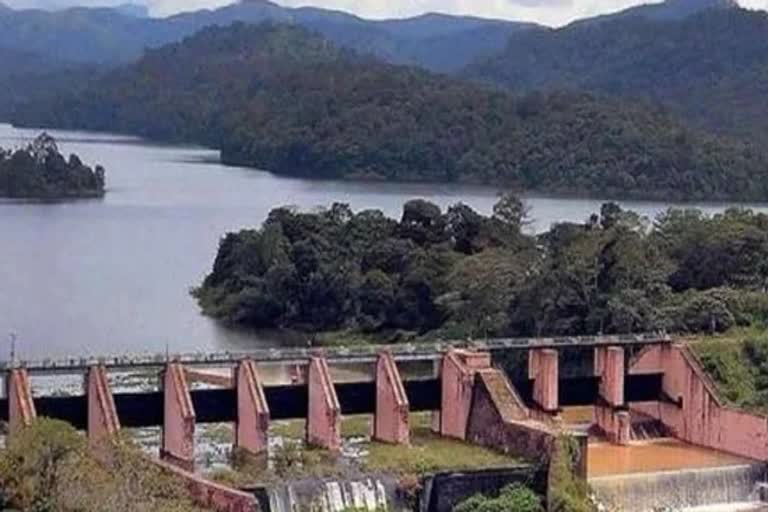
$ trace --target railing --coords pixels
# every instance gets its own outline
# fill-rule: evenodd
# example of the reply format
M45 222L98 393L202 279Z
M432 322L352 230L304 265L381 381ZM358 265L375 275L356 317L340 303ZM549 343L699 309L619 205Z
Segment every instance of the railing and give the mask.
M102 364L111 370L151 368L160 368L170 360L177 361L185 365L210 367L230 365L247 357L263 364L297 364L305 362L310 356L322 353L333 363L369 363L375 361L378 353L384 350L390 351L397 361L429 361L438 359L451 348L460 348L492 351L537 348L549 348L644 345L668 343L672 340L666 333L645 333L634 335L539 338L506 338L479 340L463 340L387 345L367 345L336 347L281 348L259 349L250 351L174 354L148 354L95 357L74 357L58 359L31 360L12 363L7 361L0 363L0 370L6 370L12 367L23 367L34 373L52 374L78 372L96 364Z

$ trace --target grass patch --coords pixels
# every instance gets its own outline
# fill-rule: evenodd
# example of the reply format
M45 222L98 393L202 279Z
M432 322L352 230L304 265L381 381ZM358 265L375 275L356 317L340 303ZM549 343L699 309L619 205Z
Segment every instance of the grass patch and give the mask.
M269 427L269 436L277 436L289 439L303 439L305 436L305 428L306 422L302 418L297 420L281 420L272 422Z
M363 464L366 470L373 471L391 472L401 474L421 474L444 470L465 470L496 467L506 467L523 461L480 446L438 436L432 432L429 426L429 414L412 416L411 439L411 446L402 446L379 443L371 443L368 455Z
M365 437L370 435L372 426L371 426L373 418L371 415L351 415L342 417L341 430L342 438ZM306 422L302 419L297 420L285 420L273 422L270 426L270 434L289 439L303 439L305 435Z
M229 424L216 424L212 425L207 425L200 428L200 436L202 440L219 444L232 444L234 441L234 428Z
M722 335L705 337L691 343L692 348L700 358L705 369L715 382L722 398L734 405L755 411L764 413L768 411L768 330L751 328L734 330Z
M411 446L401 446L367 441L358 446L365 454L342 462L337 456L324 450L308 448L302 444L305 426L304 420L275 421L270 428L270 435L283 436L283 446L272 450L270 470L262 465L237 464L237 472L217 471L210 476L216 480L237 485L272 482L289 479L312 477L340 477L352 466L366 472L383 472L404 475L417 475L444 470L465 470L494 467L506 467L523 461L516 458L461 441L441 437L431 432L431 413L415 413L410 415L411 431ZM367 438L370 434L373 417L369 415L345 416L342 421L342 433L345 438Z

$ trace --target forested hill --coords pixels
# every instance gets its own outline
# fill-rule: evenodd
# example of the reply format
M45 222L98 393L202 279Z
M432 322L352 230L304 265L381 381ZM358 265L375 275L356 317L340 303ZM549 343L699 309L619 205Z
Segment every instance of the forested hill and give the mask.
M151 51L140 62L64 96L35 101L17 115L16 121L36 125L129 132L158 139L197 142L221 149L224 162L252 166L281 174L320 178L353 178L481 182L554 192L674 198L723 198L762 199L768 197L768 170L764 156L748 147L699 135L674 122L661 111L581 94L533 94L521 97L409 68L393 66L351 54L295 26L276 25L240 26L207 29L183 42Z
M266 0L242 0L219 8L191 11L164 18L149 18L125 5L112 8L73 8L56 11L33 9L16 10L0 7L0 48L19 49L70 64L79 63L113 65L137 60L146 48L154 48L180 40L208 26L225 26L234 22L261 23L266 21L296 24L320 33L338 45L373 55L393 63L417 65L437 71L457 71L478 57L491 54L503 48L509 36L515 32L536 25L528 23L436 14L427 14L413 18L390 20L368 20L344 12L310 7L294 8L284 7Z
M700 127L719 133L752 139L763 145L768 143L768 13L737 8L726 4L678 20L658 20L642 16L616 16L599 23L578 22L558 30L540 30L513 35L505 51L494 57L480 61L466 70L466 76L507 86L516 91L566 86L575 89L633 97L640 97L663 103Z
M739 5L736 0L666 0L658 3L647 3L627 8L618 12L577 20L573 25L596 23L630 17L640 17L648 20L665 21L681 20L709 9L723 9L738 8Z

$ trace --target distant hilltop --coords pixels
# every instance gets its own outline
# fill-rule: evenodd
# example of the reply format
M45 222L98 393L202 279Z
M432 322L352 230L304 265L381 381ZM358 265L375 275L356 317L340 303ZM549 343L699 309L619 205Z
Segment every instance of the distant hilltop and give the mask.
M118 12L124 15L139 18L145 18L149 17L149 10L147 6L142 4L130 3L125 3L114 7L113 9Z

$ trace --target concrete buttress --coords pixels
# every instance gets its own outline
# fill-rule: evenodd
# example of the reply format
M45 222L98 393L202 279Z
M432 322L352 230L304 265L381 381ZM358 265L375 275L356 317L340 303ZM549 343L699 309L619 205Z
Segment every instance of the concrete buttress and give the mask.
M409 444L409 403L401 377L391 352L381 352L378 357L376 365L376 404L373 436L375 440L396 444Z
M36 417L36 411L31 391L31 387L28 373L26 369L20 368L10 369L7 379L8 415L10 433L26 426L29 426Z
M184 369L180 363L172 362L166 366L163 376L164 418L162 435L161 458L185 470L194 471L194 443L195 421L196 417Z
M245 359L239 363L235 369L234 381L236 386L237 402L237 418L235 428L235 447L251 454L256 455L266 452L268 445L268 431L270 419L270 412L256 365L252 359Z
M113 396L107 375L106 369L102 364L89 367L86 376L86 392L88 405L87 432L88 439L91 446L98 445L118 434L120 428L120 424Z
M307 382L308 386L308 404L307 427L306 435L308 444L333 451L341 451L341 410L338 398L331 378L329 369L325 358L315 356L310 359Z

